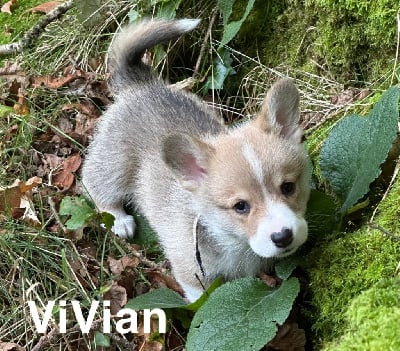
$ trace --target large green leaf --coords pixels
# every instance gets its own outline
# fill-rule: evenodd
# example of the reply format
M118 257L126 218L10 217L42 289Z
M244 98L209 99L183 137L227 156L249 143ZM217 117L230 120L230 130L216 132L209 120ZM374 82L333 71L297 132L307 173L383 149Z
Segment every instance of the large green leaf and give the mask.
M241 19L237 21L233 21L228 23L229 18L232 12L232 7L236 0L218 0L218 6L223 16L223 21L224 27L223 36L220 43L219 48L220 48L227 44L235 37L243 23L245 21L254 5L255 0L248 0L246 8L244 13Z
M321 174L328 180L333 190L341 200L341 207L339 212L344 213L368 192L370 183L381 173L380 166L385 160L397 133L399 113L398 109L399 87L390 87L366 118L355 115L350 116L340 121L328 136L321 150L320 157Z
M159 308L173 308L182 307L187 305L187 303L179 294L172 290L164 288L160 288L145 294L138 296L135 298L128 301L125 307L130 308L136 310L148 309Z
M306 218L308 225L308 230L311 241L313 237L319 237L323 234L327 234L339 228L341 220L341 216L337 214L338 206L333 197L318 190L312 189L309 200L307 206Z
M286 280L290 277L296 267L298 266L299 260L296 256L291 256L278 260L275 264L275 272L277 276L281 279Z
M277 289L272 289L260 280L252 278L243 278L223 285L215 290L204 304L198 311L193 319L187 340L187 351L225 351L238 350L242 351L259 350L273 338L277 331L277 324L281 325L287 319L295 299L299 291L299 284L297 278L292 278L286 281Z

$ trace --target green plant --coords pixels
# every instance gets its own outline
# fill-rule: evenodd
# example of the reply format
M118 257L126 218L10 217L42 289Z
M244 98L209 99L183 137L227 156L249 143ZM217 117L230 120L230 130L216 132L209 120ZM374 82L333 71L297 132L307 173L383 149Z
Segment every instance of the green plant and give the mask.
M147 293L129 301L126 307L138 310L149 308L158 308L169 309L171 318L187 319L188 315L181 311L196 311L191 321L186 346L188 350L208 350L229 351L240 347L240 351L253 350L259 350L269 341L273 339L277 331L277 325L282 325L287 318L292 308L293 303L298 294L300 287L297 278L288 278L294 268L293 262L289 261L278 264L277 271L284 280L279 288L271 288L259 279L249 278L244 278L233 281L220 286L221 282L217 281L205 292L199 300L189 305L176 293L167 289L161 289Z
M368 192L370 183L375 180L381 171L380 166L385 160L396 136L399 113L398 107L399 99L399 87L391 87L381 98L367 117L363 117L356 115L349 116L339 121L326 139L320 153L320 164L322 176L326 178L340 201L341 206L339 212L344 214L363 196Z

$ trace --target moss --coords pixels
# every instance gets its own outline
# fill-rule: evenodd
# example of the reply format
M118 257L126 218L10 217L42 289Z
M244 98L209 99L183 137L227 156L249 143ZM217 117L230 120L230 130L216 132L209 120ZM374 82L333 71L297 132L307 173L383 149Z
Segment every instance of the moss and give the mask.
M400 208L399 204L400 194L400 177L398 176L392 187L392 188L387 197L379 206L379 211L377 216L375 222L391 233L400 237Z
M370 230L366 226L353 233L334 233L318 239L315 246L307 257L305 267L310 274L311 303L312 308L308 312L313 326L314 340L317 349L332 350L399 350L400 336L396 328L400 322L400 285L399 278L393 278L400 259L400 242L385 236L378 230ZM387 196L381 203L374 222L380 225L393 234L398 234L400 229L400 210L398 205L400 196L400 177L398 177Z
M349 308L346 314L347 331L338 341L331 343L324 348L324 351L347 351L352 350L357 351L394 350L400 350L400 334L398 330L400 323L400 278L392 278L383 280L371 288L365 291L351 301Z
M399 243L394 242L375 231L371 233L364 229L353 233L339 233L331 236L329 240L324 243L319 247L314 248L308 258L308 268L310 275L310 284L313 296L311 304L315 308L312 314L313 326L316 337L324 343L339 337L344 331L345 315L353 298L379 281L383 277L391 277L398 263L398 251L400 247Z
M273 67L283 64L329 77L344 83L353 85L361 81L373 81L392 69L396 51L397 35L397 25L396 16L400 3L394 4L392 0L378 0L374 1L362 0L308 0L304 1L294 0L284 2L256 1L252 13L242 28L235 42L247 54L253 57L259 56L262 63L268 66Z

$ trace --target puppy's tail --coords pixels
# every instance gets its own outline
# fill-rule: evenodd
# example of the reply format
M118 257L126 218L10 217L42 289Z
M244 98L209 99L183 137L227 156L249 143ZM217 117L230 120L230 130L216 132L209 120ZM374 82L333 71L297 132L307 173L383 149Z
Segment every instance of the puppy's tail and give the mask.
M135 25L129 25L116 35L110 47L108 55L108 64L111 74L109 83L114 92L118 91L122 88L134 84L146 83L153 80L149 66L142 63L142 57L146 50L158 44L177 38L183 34L192 30L199 24L200 20L196 19L182 19L180 20L145 20Z

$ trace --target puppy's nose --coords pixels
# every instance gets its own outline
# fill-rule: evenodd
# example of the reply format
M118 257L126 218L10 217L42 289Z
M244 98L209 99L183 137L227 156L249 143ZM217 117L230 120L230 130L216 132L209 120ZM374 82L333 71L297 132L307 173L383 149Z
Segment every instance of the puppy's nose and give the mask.
M284 226L280 232L273 232L271 235L271 239L275 244L278 248L283 248L287 247L292 243L293 239L293 233L291 229L285 227Z

